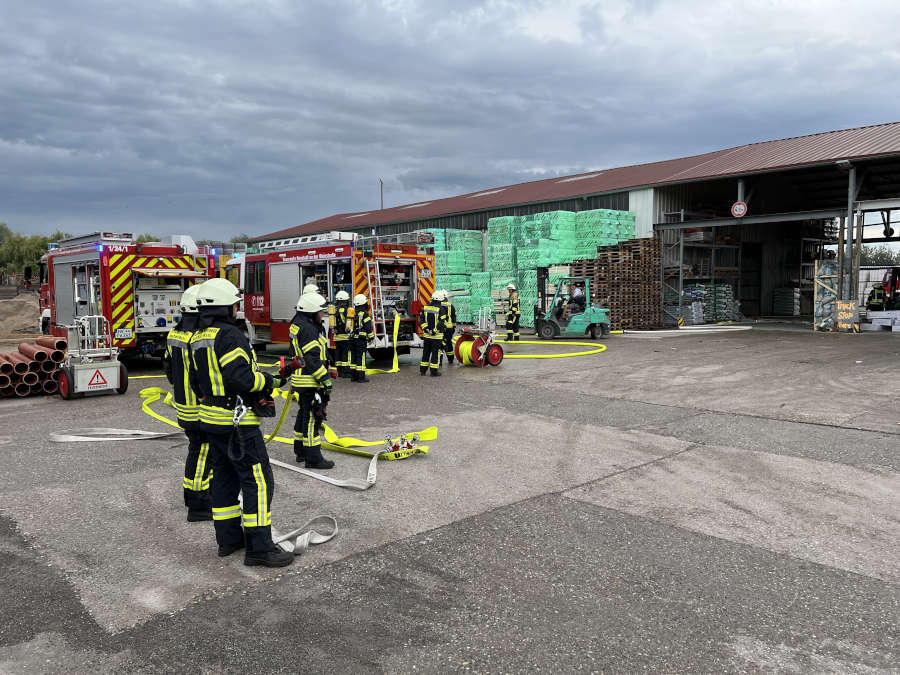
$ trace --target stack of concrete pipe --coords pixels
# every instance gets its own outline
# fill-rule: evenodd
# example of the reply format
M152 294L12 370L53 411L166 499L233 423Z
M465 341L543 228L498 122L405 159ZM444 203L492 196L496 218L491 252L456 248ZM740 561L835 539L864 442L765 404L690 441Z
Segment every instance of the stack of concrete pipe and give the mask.
M50 337L40 337L33 343L23 342L18 345L18 350L14 352L0 353L0 397L4 397L55 394L58 390L58 382L61 372L60 367L65 358L67 344L66 340Z

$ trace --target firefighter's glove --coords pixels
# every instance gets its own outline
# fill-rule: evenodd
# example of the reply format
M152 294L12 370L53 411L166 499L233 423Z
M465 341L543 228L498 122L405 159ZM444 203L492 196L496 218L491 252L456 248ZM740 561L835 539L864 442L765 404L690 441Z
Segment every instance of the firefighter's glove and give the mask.
M262 390L263 395L266 397L271 397L274 389L275 384L275 380L273 376L269 373L263 373L265 384Z
M329 396L333 390L333 381L329 378L320 381L320 391L321 395L325 396Z

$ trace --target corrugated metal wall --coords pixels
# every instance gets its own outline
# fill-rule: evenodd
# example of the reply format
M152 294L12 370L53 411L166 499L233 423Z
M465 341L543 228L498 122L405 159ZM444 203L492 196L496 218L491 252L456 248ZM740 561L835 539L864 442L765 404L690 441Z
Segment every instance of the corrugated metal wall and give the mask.
M637 190L632 190L629 194L629 211L635 213L635 233L637 238L649 237L653 235L653 225L656 221L655 198L655 190L652 188Z

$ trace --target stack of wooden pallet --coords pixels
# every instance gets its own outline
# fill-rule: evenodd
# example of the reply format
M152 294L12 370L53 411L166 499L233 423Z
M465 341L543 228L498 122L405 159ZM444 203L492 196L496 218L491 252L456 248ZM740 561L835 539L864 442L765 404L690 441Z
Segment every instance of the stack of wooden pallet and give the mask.
M590 281L592 299L609 308L612 329L646 329L659 327L661 323L661 258L659 241L656 237L630 240L614 246L599 247L597 258L593 260L581 260L572 262L572 276L586 276Z

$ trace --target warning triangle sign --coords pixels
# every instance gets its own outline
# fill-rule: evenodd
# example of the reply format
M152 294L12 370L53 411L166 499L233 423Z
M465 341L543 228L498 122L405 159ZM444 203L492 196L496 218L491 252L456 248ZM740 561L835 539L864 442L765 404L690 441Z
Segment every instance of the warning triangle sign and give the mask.
M108 383L101 373L99 369L94 372L87 386L109 385Z

